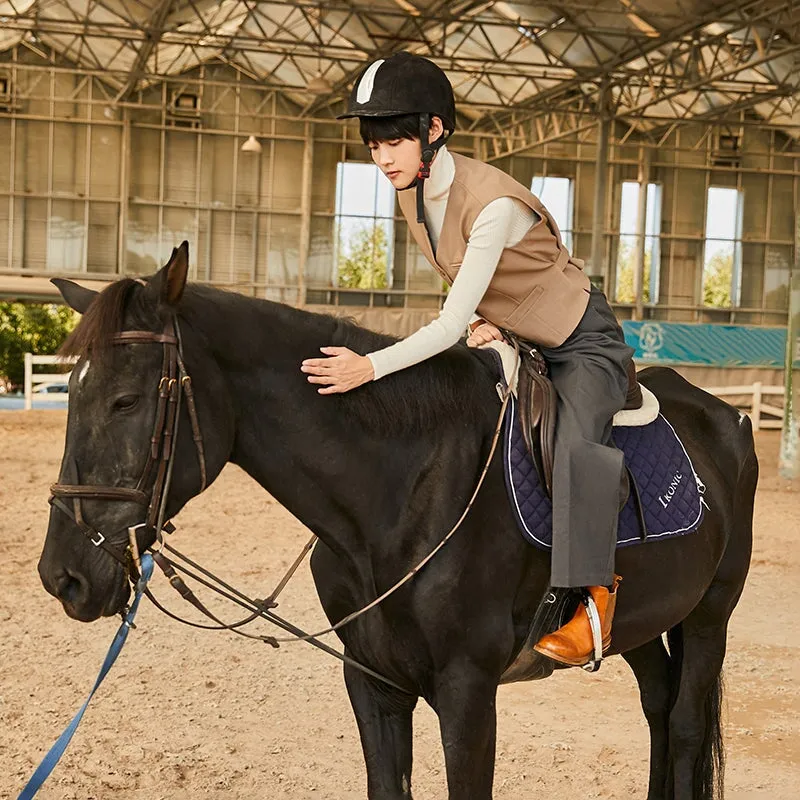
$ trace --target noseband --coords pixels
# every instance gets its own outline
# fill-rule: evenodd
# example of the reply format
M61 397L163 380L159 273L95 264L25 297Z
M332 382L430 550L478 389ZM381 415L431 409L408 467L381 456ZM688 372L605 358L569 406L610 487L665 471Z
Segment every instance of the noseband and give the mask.
M162 333L137 330L125 331L115 334L111 339L111 345L146 344L160 344L163 350L161 377L157 385L158 400L146 465L135 488L93 485L56 483L50 487L50 503L75 522L78 527L94 546L102 548L124 566L129 575L134 571L134 562L139 553L131 553L130 547L120 549L109 542L108 537L88 524L83 517L81 500L86 499L135 503L147 508L144 522L127 528L130 544L135 547L137 530L143 529L144 535L154 541L161 538L161 530L170 530L171 524L164 521L175 456L179 417L184 396L191 424L201 475L201 492L207 487L207 475L203 439L198 420L191 379L185 368L180 330L177 319L171 316L166 319ZM152 489L146 489L152 480Z

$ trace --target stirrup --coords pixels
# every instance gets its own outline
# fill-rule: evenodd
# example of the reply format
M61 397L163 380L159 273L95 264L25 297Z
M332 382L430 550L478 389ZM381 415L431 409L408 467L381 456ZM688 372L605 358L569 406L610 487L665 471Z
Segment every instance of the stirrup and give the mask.
M586 608L592 634L593 644L593 657L581 668L589 672L596 672L600 668L603 658L603 649L601 623L599 613L595 601L589 592L584 589L583 598L583 602Z

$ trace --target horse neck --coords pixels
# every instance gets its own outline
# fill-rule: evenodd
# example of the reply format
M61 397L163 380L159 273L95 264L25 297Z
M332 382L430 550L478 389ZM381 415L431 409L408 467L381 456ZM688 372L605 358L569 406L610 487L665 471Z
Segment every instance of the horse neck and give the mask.
M336 552L352 554L365 549L364 532L374 529L362 522L399 512L392 485L402 490L403 476L394 474L408 461L393 454L396 468L388 467L390 448L399 446L397 441L381 441L367 434L358 437L336 409L336 397L319 395L300 370L301 359L319 355L319 347L332 343L336 323L333 319L266 302L224 295L215 302L198 304L197 317L204 330L215 332L206 337L228 390L235 417L235 431L229 460L241 467Z

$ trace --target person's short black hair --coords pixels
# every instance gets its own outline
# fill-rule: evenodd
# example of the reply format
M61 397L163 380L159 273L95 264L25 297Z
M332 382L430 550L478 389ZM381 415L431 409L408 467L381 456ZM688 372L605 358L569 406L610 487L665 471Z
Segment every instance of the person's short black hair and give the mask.
M393 141L401 139L418 140L420 136L419 128L420 120L420 114L408 114L403 115L384 117L360 117L360 133L364 143Z

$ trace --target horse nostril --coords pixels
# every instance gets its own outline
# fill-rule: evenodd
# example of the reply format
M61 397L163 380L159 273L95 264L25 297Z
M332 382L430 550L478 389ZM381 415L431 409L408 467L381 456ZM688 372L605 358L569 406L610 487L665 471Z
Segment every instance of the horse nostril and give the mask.
M82 581L68 572L65 571L56 578L55 585L55 594L61 600L68 603L74 603L77 599L82 587Z

